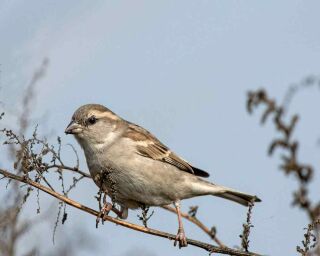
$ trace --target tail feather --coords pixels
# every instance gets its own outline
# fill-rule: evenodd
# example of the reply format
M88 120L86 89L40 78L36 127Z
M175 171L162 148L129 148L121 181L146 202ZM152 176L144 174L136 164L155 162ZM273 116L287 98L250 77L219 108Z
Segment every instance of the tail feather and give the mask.
M200 196L203 195L211 195L219 197L230 200L245 206L248 206L251 201L256 202L261 202L261 200L256 196L251 195L241 192L235 190L227 187L211 183L202 179L198 179L197 182L193 182L193 187L192 185L193 191L193 196L196 194Z
M249 195L244 193L229 189L226 189L224 192L220 193L215 193L214 196L215 196L227 199L238 203L245 206L248 206L250 202L261 202L261 199L260 199L256 196Z

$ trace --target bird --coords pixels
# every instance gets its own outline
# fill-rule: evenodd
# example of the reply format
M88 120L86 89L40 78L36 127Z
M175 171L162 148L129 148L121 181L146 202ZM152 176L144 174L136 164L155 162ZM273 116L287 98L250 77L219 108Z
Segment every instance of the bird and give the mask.
M206 195L212 195L233 201L247 207L252 202L260 202L260 198L233 189L210 182L204 179L209 177L209 173L194 166L172 151L151 133L142 127L122 118L103 105L97 104L87 104L78 108L74 113L69 124L65 130L65 134L72 134L83 149L90 175L98 187L109 195L114 203L105 203L104 210L108 213L112 208L120 218L124 219L128 218L128 209L137 209L143 207L174 205L178 219L178 231L173 245L179 244L179 248L187 246L187 240L182 222L181 209L181 200ZM116 208L113 204L120 206L120 210Z

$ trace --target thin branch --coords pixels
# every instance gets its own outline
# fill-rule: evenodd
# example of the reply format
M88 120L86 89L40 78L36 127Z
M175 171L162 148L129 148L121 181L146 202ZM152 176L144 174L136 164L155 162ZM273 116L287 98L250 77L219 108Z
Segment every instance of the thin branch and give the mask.
M194 216L190 216L189 214L185 213L181 213L181 216L189 221L193 223L201 229L222 248L227 248L217 237L215 233L216 232L212 232L212 229L210 229L203 224L199 219ZM176 213L176 209L167 205L168 206L162 206L162 208L171 212Z
M47 171L48 169L57 168L61 170L67 170L78 173L78 174L82 174L81 175L86 177L87 178L91 178L90 174L87 173L80 170L76 167L71 167L63 165L54 164L47 167Z
M291 88L286 96L283 104L277 104L275 100L270 98L265 90L261 89L256 91L252 91L248 93L247 104L247 109L250 114L252 111L260 105L264 105L266 107L262 116L262 123L264 123L269 115L273 116L273 123L280 136L282 137L273 139L269 147L269 155L272 155L277 148L281 149L284 152L281 156L282 163L281 163L280 168L286 175L293 174L298 182L298 187L294 192L292 205L298 206L307 213L311 221L314 222L320 218L320 201L315 201L311 199L309 191L311 182L314 178L315 171L314 167L308 164L301 163L298 157L298 152L299 144L298 140L294 139L292 135L299 118L297 114L290 117L292 118L285 118L285 111L288 111L288 106L294 93L302 88L308 87L314 85L320 85L318 78L311 76L304 80L304 82ZM313 252L316 255L320 255L320 244L319 242ZM316 226L317 233L318 239L320 236L320 227Z
M304 235L304 240L301 241L303 246L304 247L297 246L296 248L297 252L298 252L303 256L313 255L312 252L310 255L311 250L315 248L318 242L318 238L317 236L319 235L317 231L317 226L319 226L320 224L320 219L319 219L314 222L308 225L308 228L305 228L306 232ZM315 255L320 255L316 253L318 252L314 252L314 256ZM316 234L313 233L315 232Z
M272 141L269 148L269 154L271 155L277 148L281 148L286 153L282 157L282 163L279 168L287 174L294 174L299 183L299 186L293 194L294 196L293 205L297 205L308 214L311 221L315 221L320 215L320 202L312 202L309 193L309 184L313 178L315 171L311 165L301 163L298 159L298 152L299 142L291 137L298 121L298 115L293 115L288 122L283 115L284 111L284 107L276 103L276 101L270 98L265 90L262 89L257 91L248 93L247 106L248 112L252 113L254 109L261 105L265 105L266 108L262 118L262 123L266 122L266 117L273 114L273 122L277 130L282 136L282 138L277 138Z
M81 210L97 217L99 216L99 212L92 209L77 202L58 193L53 191L49 188L42 185L27 178L16 175L0 168L0 174L8 178L13 179L39 189L45 192L71 206ZM167 238L171 240L175 240L175 235L157 230L148 228L134 224L108 216L104 216L104 221L109 221L122 226L141 232L156 236ZM218 253L230 255L247 256L258 256L258 254L245 252L232 249L228 248L224 248L218 247L192 239L187 239L188 244L201 248L211 253Z
M246 223L243 224L243 231L241 235L240 234L242 248L247 252L248 252L249 248L249 242L250 242L249 238L250 232L252 227L254 227L251 222L252 215L252 211L254 204L254 200L252 200L249 204L247 215Z

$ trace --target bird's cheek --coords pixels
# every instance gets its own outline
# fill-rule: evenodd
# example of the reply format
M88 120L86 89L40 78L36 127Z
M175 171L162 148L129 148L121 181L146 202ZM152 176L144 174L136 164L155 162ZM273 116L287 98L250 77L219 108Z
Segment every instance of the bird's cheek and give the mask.
M74 135L79 138L84 139L85 137L83 132L81 132L74 134Z

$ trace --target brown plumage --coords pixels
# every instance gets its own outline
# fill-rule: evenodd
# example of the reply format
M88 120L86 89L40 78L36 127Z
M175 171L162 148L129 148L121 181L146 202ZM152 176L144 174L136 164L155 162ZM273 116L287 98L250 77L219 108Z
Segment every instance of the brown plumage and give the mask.
M197 176L204 177L209 177L208 173L204 171L194 167L171 151L170 149L163 144L154 136L149 132L143 128L139 126L134 124L130 124L127 131L124 133L124 137L126 137L138 142L145 142L146 145L137 145L137 152L143 156L151 158L155 160L162 161L173 165L183 171L188 172Z

